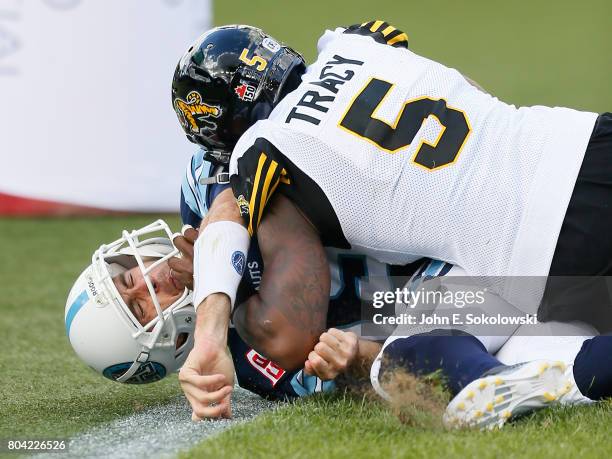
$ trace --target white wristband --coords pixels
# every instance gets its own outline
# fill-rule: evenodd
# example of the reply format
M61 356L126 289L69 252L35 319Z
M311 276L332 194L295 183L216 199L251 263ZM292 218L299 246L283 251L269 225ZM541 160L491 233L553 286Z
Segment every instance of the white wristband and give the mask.
M208 224L194 243L194 286L193 303L196 310L206 297L214 293L225 293L230 299L233 312L237 289L243 274L250 242L249 232L239 223L225 221Z

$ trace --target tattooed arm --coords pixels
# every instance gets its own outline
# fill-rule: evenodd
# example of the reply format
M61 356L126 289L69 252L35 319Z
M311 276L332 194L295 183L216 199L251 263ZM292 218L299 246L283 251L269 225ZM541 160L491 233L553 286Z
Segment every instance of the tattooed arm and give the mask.
M264 263L264 273L258 294L252 296L234 311L233 321L241 337L258 351L287 370L301 368L325 328L330 288L330 275L326 255L316 231L285 196L278 196L270 203L265 217L259 225L258 240Z

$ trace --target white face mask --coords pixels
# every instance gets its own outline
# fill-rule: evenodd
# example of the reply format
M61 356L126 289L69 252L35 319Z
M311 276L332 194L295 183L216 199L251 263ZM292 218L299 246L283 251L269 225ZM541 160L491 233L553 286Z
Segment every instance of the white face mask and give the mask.
M193 331L195 323L195 312L191 303L191 293L186 289L173 303L163 310L154 289L149 274L157 267L179 253L172 243L172 233L168 225L161 219L133 232L123 231L121 238L109 244L102 245L92 256L92 264L82 273L69 294L65 312L66 330L75 351L88 365L111 379L121 382L140 383L155 381L180 368L193 344ZM136 266L140 271L155 307L156 317L146 324L141 325L124 302L113 281L114 276ZM183 336L178 345L179 336Z

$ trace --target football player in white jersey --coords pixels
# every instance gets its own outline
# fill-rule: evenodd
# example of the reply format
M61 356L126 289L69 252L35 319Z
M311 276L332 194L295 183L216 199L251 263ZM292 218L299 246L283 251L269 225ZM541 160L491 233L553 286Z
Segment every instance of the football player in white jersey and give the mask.
M201 36L179 61L172 85L173 106L189 139L207 148L210 159L229 163L233 196L220 194L213 224L205 225L196 245L195 303L204 324L202 334L216 343L216 351L192 355L203 373L215 371L224 345L217 331L226 327L239 278L225 262L245 253L273 195L283 194L298 208L326 245L355 249L382 262L404 264L425 256L462 266L468 275L481 277L490 291L523 310L535 312L541 303L547 275L588 276L607 274L612 268L612 240L606 236L612 228L612 214L609 210L612 142L612 117L562 108L528 107L515 108L474 87L459 72L408 51L406 35L383 21L370 22L326 32L320 40L318 61L306 68L299 54L256 29L248 26L231 26L214 29ZM580 318L587 288L578 284L580 296L567 296L568 284L548 285L547 301L540 310L541 317L591 320L606 331L612 316L609 309L599 307ZM529 282L515 277L533 276ZM606 348L608 341L597 341Z
M372 384L383 397L390 398L383 388L385 375L389 373L389 365L382 365L386 357L400 353L404 357L422 355L423 359L411 362L408 357L399 365L419 375L442 369L451 390L456 393L471 380L470 367L477 363L495 362L488 354L500 352L500 363L513 364L532 359L558 359L549 363L551 371L559 371L559 359L569 364L561 378L540 386L541 375L527 382L537 385L540 394L555 392L555 383L560 386L558 403L588 402L572 382L574 359L580 367L593 360L590 351L580 349L587 336L595 333L587 327L567 324L550 324L556 329L517 327L466 329L479 338L452 338L452 348L462 352L451 356L448 352L436 355L431 352L431 338L427 334L408 339L406 335L424 334L426 328L399 329L387 341L371 369ZM297 393L304 394L305 388L329 388L332 384L328 380L347 370L352 380L366 377L378 347L344 331L334 330L323 334L318 344L309 354L305 366L307 371L318 376L321 383L313 383L312 377L300 371L275 370L276 380L271 376L269 368L262 368L268 378L262 378L253 368L260 368L259 362L268 362L265 358L245 364L239 357L255 352L244 348L234 330L230 330L229 341L238 380L242 386L268 397ZM373 293L393 290L393 285L408 285L415 291L428 279L450 278L464 281L465 272L459 268L439 261L427 261L409 266L385 266L369 257L345 250L326 249L332 283L327 321L327 327L345 326L368 317L361 312L360 301L371 302ZM183 222L197 227L222 191L228 187L224 167L213 165L204 160L204 151L194 153L183 179L181 194L181 214ZM175 267L174 276L191 285L193 251L188 240L177 237L174 243L188 255L180 260L171 258L170 263ZM250 247L242 283L260 285L264 266L263 260L258 259L259 241L255 240ZM265 333L251 332L248 339L269 335L276 337L286 335L283 324L260 317L250 325L257 329L258 323L267 322ZM270 312L276 308L287 319L285 323L299 323L301 319L283 304L269 304L259 312L271 317ZM269 231L269 219L285 222L303 218L287 212L291 208L284 206L266 216L264 228ZM508 397L504 404L498 404L497 409L501 414L526 408L520 397ZM512 315L514 311L505 302L489 299L486 313ZM289 329L293 346L280 342L272 346L278 352L293 354L298 337ZM294 262L287 262L283 275L289 280L293 277L291 273L301 265L299 254L290 252ZM480 397L469 413L484 409L497 395L493 393L491 399ZM309 238L303 253L316 252L318 243L315 238ZM276 231L274 248L282 250L285 236ZM446 364L438 367L425 364L427 360L437 362L445 359ZM264 232L258 232L258 238L269 244ZM293 294L300 298L300 288L292 288ZM262 352L267 343L261 342L256 345ZM380 330L373 334L382 337L388 332ZM240 308L234 318L245 317ZM532 409L550 402L533 404L530 400ZM481 419L495 425L487 415ZM254 308L251 316L258 317L258 310ZM444 337L436 337L438 347ZM267 286L275 281L268 277ZM500 386L498 391L506 391L506 387ZM295 300L287 297L288 304ZM271 377L275 385L270 388ZM514 333L520 335L508 339ZM268 257L272 250L267 247ZM358 325L356 332L363 331ZM469 365L463 365L467 358Z

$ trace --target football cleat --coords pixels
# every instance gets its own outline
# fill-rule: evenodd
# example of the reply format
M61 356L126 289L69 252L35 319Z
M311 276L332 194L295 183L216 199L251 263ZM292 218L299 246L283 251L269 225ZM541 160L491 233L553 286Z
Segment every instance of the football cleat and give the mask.
M445 426L453 428L474 427L482 429L500 428L511 418L557 403L576 390L575 383L571 375L572 369L562 362L541 360L517 364L503 368L494 374L484 376L471 382L454 397L447 407L443 420Z
M588 398L581 393L575 381L573 373L573 364L568 364L564 375L567 377L567 383L557 392L559 404L572 406L595 403L595 401Z

